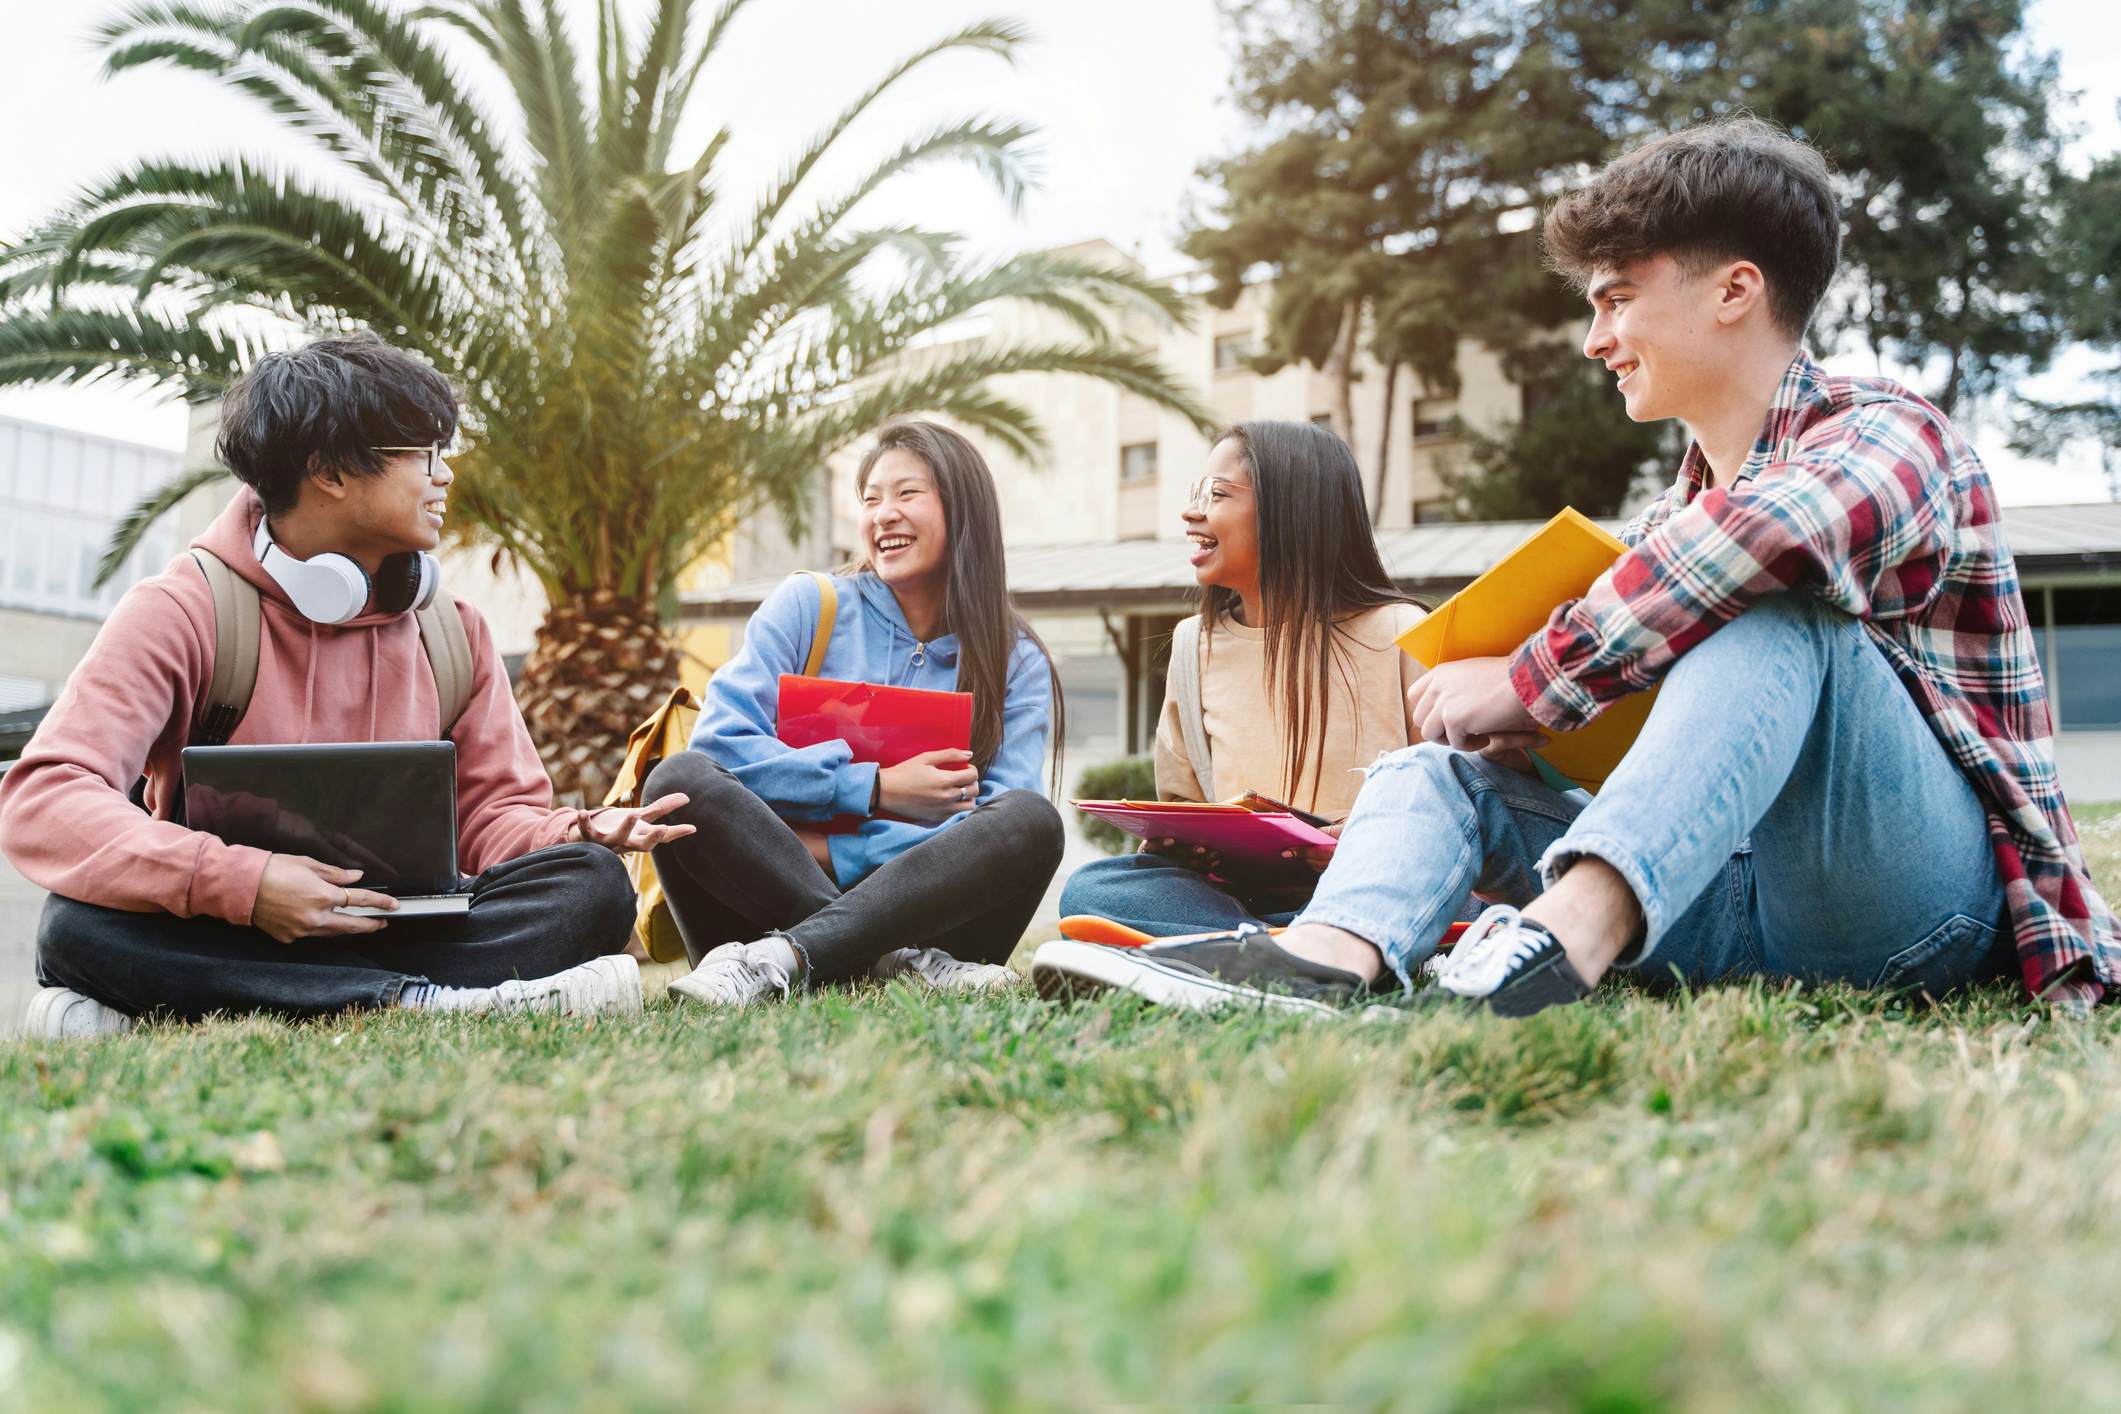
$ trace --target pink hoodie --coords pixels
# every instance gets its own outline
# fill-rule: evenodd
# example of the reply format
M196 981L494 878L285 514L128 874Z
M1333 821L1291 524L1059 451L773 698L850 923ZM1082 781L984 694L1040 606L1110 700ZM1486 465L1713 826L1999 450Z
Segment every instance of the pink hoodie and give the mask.
M0 777L0 849L24 876L53 893L99 906L248 922L268 855L171 822L181 795L180 761L211 675L215 641L211 592L189 553L123 596L18 762ZM251 544L261 505L245 488L196 542L258 588L262 597L258 677L249 708L231 744L432 740L440 735L438 694L412 613L367 614L339 627L320 626L303 617L259 565ZM473 692L456 729L459 867L471 874L563 839L573 816L552 808L552 791L483 618L459 601L474 663ZM150 814L142 814L126 797L144 770Z

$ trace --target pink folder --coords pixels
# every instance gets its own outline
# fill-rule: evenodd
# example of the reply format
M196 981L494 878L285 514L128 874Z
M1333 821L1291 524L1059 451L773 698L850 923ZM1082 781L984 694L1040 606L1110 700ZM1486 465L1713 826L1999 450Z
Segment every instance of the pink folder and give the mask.
M1077 808L1139 838L1171 838L1183 845L1198 845L1221 854L1225 862L1253 873L1309 871L1304 861L1281 858L1284 849L1332 848L1338 843L1335 837L1285 812L1256 812L1239 805L1207 805L1183 802L1162 803L1090 800L1073 802Z

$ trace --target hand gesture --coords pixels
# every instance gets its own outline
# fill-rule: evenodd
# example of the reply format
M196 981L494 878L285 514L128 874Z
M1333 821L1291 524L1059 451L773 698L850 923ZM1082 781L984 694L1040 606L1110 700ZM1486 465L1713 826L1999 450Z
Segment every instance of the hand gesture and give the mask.
M879 771L878 803L880 812L915 821L938 822L954 814L975 808L980 779L969 751L946 749L924 753Z
M1408 691L1408 724L1422 739L1470 752L1502 752L1545 745L1545 732L1522 704L1511 681L1506 658L1490 657L1466 659L1441 665L1423 674Z
M339 868L308 856L276 854L269 857L251 912L251 924L283 944L300 938L373 933L385 927L385 919L343 914L333 911L345 905L393 910L397 904L388 895L350 887L362 877L362 871Z
M664 843L694 834L697 828L690 824L659 824L664 817L689 803L689 797L683 793L671 793L639 808L604 807L592 810L579 810L570 830L570 838L601 845L616 852L644 851Z

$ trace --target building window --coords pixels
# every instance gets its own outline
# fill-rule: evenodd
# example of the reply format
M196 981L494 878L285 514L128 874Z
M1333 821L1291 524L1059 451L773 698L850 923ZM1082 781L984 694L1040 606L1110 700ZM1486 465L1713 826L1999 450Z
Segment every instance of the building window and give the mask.
M1413 525L1443 524L1454 522L1456 518L1451 501L1445 498L1418 499L1412 504L1411 519Z
M91 588L96 566L115 523L143 495L175 474L179 459L175 453L137 447L79 433L0 419L0 603L9 607L91 617L106 615L128 583L160 569L178 550L176 526L166 517L150 529L116 577L100 590Z
M1214 345L1214 371L1219 374L1243 370L1255 352L1254 341L1249 333L1235 333L1215 336Z
M1123 445L1121 449L1120 474L1122 482L1134 483L1152 480L1156 477L1158 469L1158 445L1155 441Z
M2057 587L2047 591L2049 607L2047 633L2051 642L2046 662L2057 725L2063 731L2121 731L2121 585Z
M1458 413L1455 399L1416 399L1412 406L1412 435L1416 443L1441 440L1457 436L1459 432Z

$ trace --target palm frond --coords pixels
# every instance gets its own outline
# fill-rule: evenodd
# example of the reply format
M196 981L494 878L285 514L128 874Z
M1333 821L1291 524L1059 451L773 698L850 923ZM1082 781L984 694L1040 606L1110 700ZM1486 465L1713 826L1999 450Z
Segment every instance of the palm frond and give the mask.
M577 250L587 224L588 204L593 198L590 166L592 138L584 125L577 72L562 67L562 56L542 26L532 20L519 0L486 0L484 11L501 43L501 64L523 118L528 142L544 166L538 182L544 209L554 222L562 250ZM573 53L570 45L563 51L571 61Z
M521 185L460 77L409 20L368 0L308 0L304 3L206 9L179 5L137 5L100 28L107 74L157 62L204 70L252 99L399 202L409 224L435 227L430 239L442 256L480 238L490 221L504 231L513 284L534 278L539 243L527 220ZM502 263L488 250L484 264Z
M406 245L383 223L332 194L305 187L286 175L240 161L215 167L161 160L144 164L77 199L74 237L52 278L60 290L74 278L80 261L92 254L124 253L140 260L135 286L142 299L153 293L171 266L245 280L252 289L273 280L297 303L327 307L379 327L438 333L481 290L464 287L454 270L427 257L422 247Z
M664 121L667 128L673 133L682 121L702 72L718 50L735 18L752 0L723 0L697 47L683 65L675 80Z
M116 521L97 565L91 588L100 589L121 571L151 527L196 490L232 476L227 470L217 465L207 465L181 471L141 498Z
M213 400L249 363L255 349L247 339L193 324L170 323L139 310L120 312L66 309L46 315L20 314L0 320L0 387L47 383L84 385L105 379L172 391L195 403Z
M802 152L767 193L733 247L732 265L742 266L763 245L805 181L836 143L870 107L920 67L943 55L961 50L990 53L1012 63L1017 49L1028 37L1028 29L1013 21L991 20L977 23L933 43L902 60L876 84L856 99Z

